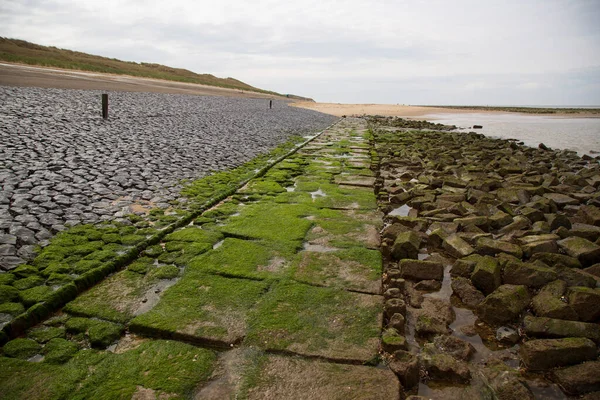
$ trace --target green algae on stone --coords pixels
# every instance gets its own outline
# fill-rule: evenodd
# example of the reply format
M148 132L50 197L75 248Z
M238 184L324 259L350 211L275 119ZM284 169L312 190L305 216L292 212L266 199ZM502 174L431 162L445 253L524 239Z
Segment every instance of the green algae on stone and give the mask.
M19 290L24 290L29 289L33 287L43 285L45 281L42 277L38 276L29 276L29 277L17 280L12 283L12 287L13 286Z
M172 279L176 278L179 274L180 270L177 266L173 265L166 265L153 268L149 271L148 276L151 279Z
M269 285L265 282L236 279L204 274L193 271L187 271L180 281L163 292L160 301L152 310L133 319L130 324L130 330L136 332L158 334L162 336L183 337L187 340L198 341L214 341L222 343L234 343L240 340L245 335L249 318L248 311L253 308Z
M4 285L0 285L0 304L11 302L14 302L15 300L19 300L19 290L12 286Z
M40 343L45 343L55 338L65 338L65 328L55 327L46 327L42 326L30 330L27 335L29 339L30 338Z
M313 223L303 217L310 215L310 208L299 205L278 204L269 202L263 202L249 205L242 208L240 216L230 218L227 223L221 230L226 236L267 240L275 242L299 242L303 240L308 231Z
M15 316L20 314L24 312L25 310L24 306L20 303L8 302L4 303L0 303L0 314L4 313L5 314L9 314Z
M177 342L157 340L144 342L138 347L120 354L85 350L78 351L69 359L70 354L64 343L59 343L54 353L62 364L42 363L33 363L0 357L0 392L5 398L18 399L42 398L47 399L98 399L102 400L123 399L130 399L135 396L150 395L160 398L166 397L180 399L189 398L197 386L207 381L213 371L216 357L212 351ZM52 352L45 356L53 359Z
M64 310L69 313L76 315L91 317L96 317L115 322L124 323L133 318L135 310L139 307L143 296L146 291L156 280L150 276L146 277L135 272L124 270L110 277L79 296L65 306Z
M44 358L44 363L55 364L62 364L66 362L74 356L79 350L77 344L62 338L53 338L45 345L43 350Z
M166 236L164 239L165 242L175 241L182 242L199 242L204 243L213 244L221 240L222 236L219 232L215 231L208 230L197 227L191 226L193 227L187 227L183 229L178 230Z
M367 361L377 354L381 323L382 299L378 296L359 294L331 288L322 288L283 281L275 284L251 314L250 327L245 343L269 350L284 350L306 355L318 356L338 359Z
M301 251L295 258L292 264L292 277L298 281L312 284L356 290L377 294L380 290L381 283L382 261L380 252L359 247L351 247L344 249L332 249L326 252L312 251Z
M204 272L226 276L246 278L262 279L278 275L286 260L290 255L276 251L265 242L251 241L232 238L226 238L221 245L217 248L192 259L188 265L188 270L193 271Z
M12 340L5 344L2 349L4 354L9 357L24 359L27 359L39 353L41 346L36 341L29 339L21 338L17 338Z
M154 259L147 257L141 257L134 261L130 264L127 266L127 270L137 273L142 274L142 275L146 273L150 267L154 264Z
M88 334L91 346L99 348L105 348L118 339L124 331L124 327L121 325L106 321L96 320L90 320L88 327Z
M53 291L51 287L47 286L38 286L19 292L19 296L23 304L27 307L31 306L37 303L43 302L49 298Z
M0 274L0 285L11 285L13 281L14 283L15 277L12 273L4 273Z

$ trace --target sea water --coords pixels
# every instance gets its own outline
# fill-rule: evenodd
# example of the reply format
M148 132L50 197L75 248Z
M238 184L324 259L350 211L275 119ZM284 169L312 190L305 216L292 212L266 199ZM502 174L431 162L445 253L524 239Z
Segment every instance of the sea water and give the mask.
M492 137L507 139L516 139L524 142L527 146L536 147L541 143L553 149L567 149L577 151L579 155L600 153L600 118L539 115L531 115L511 113L462 113L458 114L429 114L421 117L429 121L450 125L455 125L465 131L474 131ZM483 125L482 129L473 130L472 125Z

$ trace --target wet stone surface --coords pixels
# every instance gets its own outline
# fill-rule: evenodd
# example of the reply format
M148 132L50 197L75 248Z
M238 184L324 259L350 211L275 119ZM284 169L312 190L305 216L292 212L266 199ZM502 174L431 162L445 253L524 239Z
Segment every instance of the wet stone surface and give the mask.
M179 196L182 179L197 179L212 172L235 167L287 140L292 135L318 131L333 122L333 117L276 102L274 109L268 110L264 100L122 92L109 93L110 108L108 121L100 116L100 91L0 87L0 266L0 270L10 270L32 257L34 244L43 244L57 232L79 223L92 223L121 217L140 210L133 205L164 208L174 203L186 201Z
M597 266L600 261L599 219L600 211L600 167L597 159L579 157L573 152L529 148L510 140L499 140L476 134L412 129L407 123L383 118L369 118L380 163L375 187L380 209L385 213L382 240L385 294L406 305L401 312L384 303L384 331L392 327L406 336L408 355L391 351L384 357L404 384L405 393L435 399L491 398L508 399L565 399L585 393L591 398L597 398L598 380L591 371L597 369L600 296ZM443 279L440 286L424 285L422 279L441 279L440 266L435 277L428 274L432 269L413 260L422 254L443 266ZM419 364L420 374L418 383L406 363L407 359ZM474 350L467 358L452 351L457 344ZM393 313L402 313L403 318L391 317ZM457 343L442 342L447 336Z

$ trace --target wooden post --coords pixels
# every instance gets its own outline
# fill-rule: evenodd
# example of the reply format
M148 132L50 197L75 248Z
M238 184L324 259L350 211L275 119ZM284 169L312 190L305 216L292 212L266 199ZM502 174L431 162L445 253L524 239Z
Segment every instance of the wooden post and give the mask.
M102 115L103 119L107 119L108 117L108 94L102 94Z
M269 103L269 109L272 109L272 100L270 100Z

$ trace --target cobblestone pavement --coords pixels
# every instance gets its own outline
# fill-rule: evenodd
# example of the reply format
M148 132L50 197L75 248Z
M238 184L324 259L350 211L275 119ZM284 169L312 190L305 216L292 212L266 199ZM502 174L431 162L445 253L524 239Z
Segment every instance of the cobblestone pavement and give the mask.
M182 179L194 179L215 171L234 167L283 142L292 135L317 131L332 123L334 117L274 102L274 108L269 110L267 100L119 92L109 92L110 107L109 120L102 120L100 113L100 91L0 87L0 263L0 268L8 270L31 258L36 244L43 243L66 226L114 218L133 211L130 206L137 203L152 207L167 207L169 203L178 199Z

